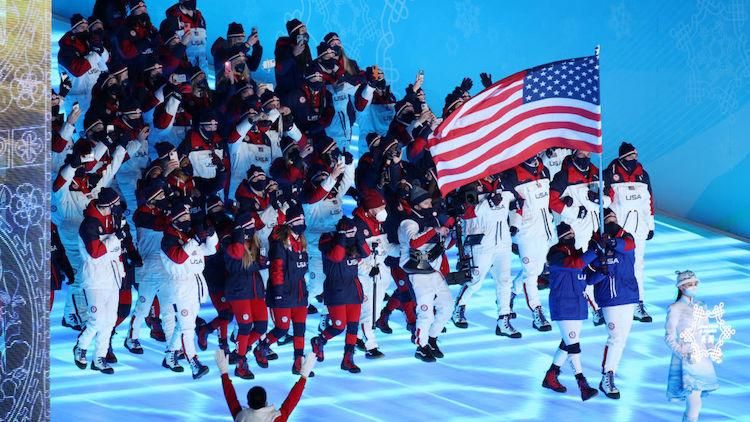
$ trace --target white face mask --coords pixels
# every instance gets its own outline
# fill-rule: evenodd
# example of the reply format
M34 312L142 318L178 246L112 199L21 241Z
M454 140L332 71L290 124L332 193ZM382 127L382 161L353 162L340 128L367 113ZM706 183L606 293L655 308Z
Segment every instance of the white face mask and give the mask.
M385 209L381 209L375 216L376 220L381 223L386 221L388 214L386 210Z
M697 286L692 286L694 287L691 287L683 289L683 294L691 298L695 298L697 291Z

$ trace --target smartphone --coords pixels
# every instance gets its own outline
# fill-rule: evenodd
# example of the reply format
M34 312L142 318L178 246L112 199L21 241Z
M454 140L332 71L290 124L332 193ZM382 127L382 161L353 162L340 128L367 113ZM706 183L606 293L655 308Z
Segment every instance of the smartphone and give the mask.
M419 75L422 76L424 76L424 70L420 69L419 71Z
M188 80L187 79L186 75L182 74L174 74L174 79L175 83L179 84L184 83Z
M251 30L251 35L257 34L258 32L257 27L252 27Z
M77 101L75 102L74 103L72 107L72 110L77 111L80 109L79 103Z
M106 128L106 133L108 134L114 132L115 128L114 129L114 125L107 125Z
M224 70L225 74L230 74L232 73L232 69L231 64L229 61L226 61L224 64Z

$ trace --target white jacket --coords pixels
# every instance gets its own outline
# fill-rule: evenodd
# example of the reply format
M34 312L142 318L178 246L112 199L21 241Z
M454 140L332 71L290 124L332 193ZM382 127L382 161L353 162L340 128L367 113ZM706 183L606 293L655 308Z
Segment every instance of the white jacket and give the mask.
M654 230L654 217L651 213L651 195L646 184L639 182L630 182L622 183L613 183L610 185L613 193L611 208L616 214L618 222L624 230L633 235L637 239L641 240L646 239L650 230Z
M270 405L259 409L244 408L235 418L235 422L273 422L283 414L272 405Z
M481 245L476 247L490 249L499 247L502 248L510 248L511 242L508 220L509 210L509 204L514 198L513 194L509 191L501 191L502 200L498 206L494 206L489 199L489 194L483 194L479 196L479 202L474 208L475 217L464 220L464 235L480 234L484 234Z

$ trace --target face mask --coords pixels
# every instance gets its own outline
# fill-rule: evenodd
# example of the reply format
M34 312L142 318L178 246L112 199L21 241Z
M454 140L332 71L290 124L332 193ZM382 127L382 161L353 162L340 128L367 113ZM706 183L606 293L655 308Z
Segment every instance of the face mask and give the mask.
M691 298L695 298L697 291L697 286L692 286L694 287L690 287L683 290L683 294Z
M620 226L616 223L606 223L604 227L604 231L611 236L616 236L620 230Z
M311 91L318 92L322 90L324 86L324 82L322 81L310 81L308 80L307 84Z
M188 220L184 220L182 221L174 221L172 224L174 228L181 232L186 233L191 229L191 222Z
M567 246L571 246L575 244L575 237L571 237L569 238L560 238L560 243Z
M263 191L267 188L268 184L268 179L263 179L253 182L249 183L253 189L257 191Z
M332 70L336 64L336 59L334 58L328 58L330 59L321 60L321 65L326 69L330 69Z
M307 44L309 41L309 36L306 32L305 34L298 34L296 38L297 44L302 43L300 42Z
M399 119L402 123L407 124L409 124L416 119L416 115L414 111L405 111L399 114Z
M142 129L145 125L145 123L142 116L141 117L133 119L127 119L128 121L128 125L134 129L134 130L138 130Z
M530 167L537 167L538 165L538 161L537 157L534 157L524 162L524 164L525 164Z
M619 160L620 164L630 173L634 171L637 164L637 160Z
M291 226L291 230L296 234L298 235L302 235L306 229L306 224L301 224L299 225L295 225Z
M377 212L375 216L376 220L381 223L386 221L388 214L386 210L384 209Z
M335 54L340 57L342 54L343 50L342 46L338 45L331 47Z
M111 207L111 212L113 216L122 216L125 210L123 206L120 203L119 205L115 205Z
M215 130L207 130L203 127L201 127L200 130L203 135L206 139L211 140L216 132Z
M157 208L164 210L165 210L171 207L171 205L168 199L164 198L159 200L153 201L153 205Z
M573 160L577 167L581 169L586 169L589 167L590 161L590 157L581 157L575 156L574 155Z

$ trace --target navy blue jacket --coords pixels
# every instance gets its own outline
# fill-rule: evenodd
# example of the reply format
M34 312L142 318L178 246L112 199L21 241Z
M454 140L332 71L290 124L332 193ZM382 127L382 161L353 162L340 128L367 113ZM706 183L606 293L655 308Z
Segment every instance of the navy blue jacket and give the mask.
M567 320L584 320L588 318L588 307L584 292L587 284L595 284L604 280L604 276L594 271L590 264L597 258L595 250L589 249L584 254L581 250L559 243L550 248L547 257L550 273L550 286L549 303L550 313L552 321Z
M226 278L224 290L224 295L228 301L239 300L265 299L266 293L263 280L259 271L267 267L267 265L265 257L260 256L246 268L243 265L242 260L245 252L244 245L244 237L241 229L237 229L232 234L231 238L224 247L223 262L226 269Z
M334 305L359 304L363 302L364 296L361 284L358 278L358 265L360 260L369 255L369 249L363 238L354 238L361 241L358 252L355 256L347 256L346 240L342 235L327 233L320 236L319 248L323 256L323 269L325 276L323 292L324 302L327 306Z
M607 248L606 255L609 276L602 282L596 285L594 291L595 300L600 307L607 307L628 304L639 303L639 297L638 288L634 270L634 262L635 258L634 254L635 244L633 237L621 229L616 239L616 245L614 249ZM594 237L599 237L597 232Z
M306 250L302 250L301 242L290 235L288 240L289 246L287 247L278 234L276 229L269 237L269 258L270 264L268 289L266 298L269 308L288 308L304 306L308 306L308 292L305 281L304 276L308 269L308 254Z

